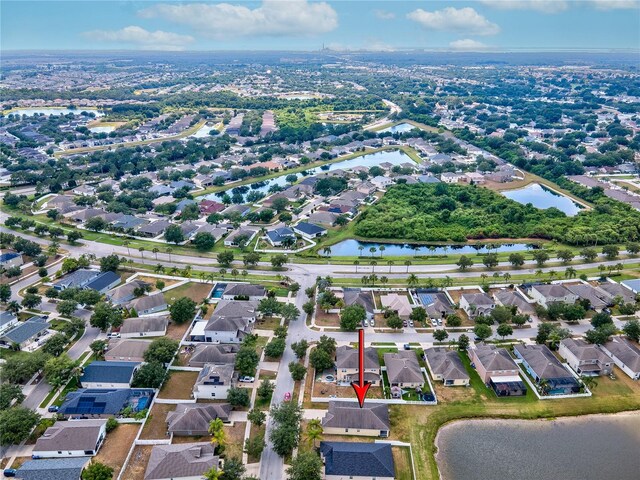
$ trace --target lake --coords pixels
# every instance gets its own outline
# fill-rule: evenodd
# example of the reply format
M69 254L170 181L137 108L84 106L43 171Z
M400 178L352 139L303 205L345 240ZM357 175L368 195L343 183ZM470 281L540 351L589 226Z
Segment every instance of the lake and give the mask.
M376 248L377 252L372 256L380 257L379 247L384 245L385 249L383 253L383 257L394 256L433 255L444 255L448 253L465 254L488 253L487 244L447 245L426 245L399 243L385 243L367 242L350 239L348 239L331 246L331 256L357 256L362 255L365 257L371 257L370 248ZM491 252L503 252L524 251L528 248L532 248L532 245L521 243L516 243L512 244L496 244L491 247ZM365 248L362 251L358 248L361 246Z
M531 183L525 187L518 189L502 191L501 193L506 197L524 205L530 203L535 207L539 209L545 209L554 207L563 212L568 216L573 216L580 212L582 208L570 198L564 195L555 192L537 183Z
M380 130L378 133L402 133L407 132L416 128L418 128L413 125L408 123L400 123L400 124Z
M329 172L339 169L351 169L360 166L368 168L387 162L395 166L406 162L413 163L410 157L400 150L388 150L359 156L354 158L333 163L328 165L323 169L318 167L307 170L310 175ZM282 175L267 181L254 184L255 188L249 187L253 190L261 192L267 195L269 190L272 185L277 185L281 187L286 187L288 183L286 179L288 172L284 171ZM220 199L227 191L230 195L233 186L223 191L208 195L204 197L213 200ZM299 180L302 175L298 174Z
M628 414L566 418L551 421L539 420L475 420L459 421L445 426L439 432L436 441L438 449L436 459L443 480L505 479L520 480L603 480L607 479L626 480L637 480L640 476L640 416Z
M53 115L65 115L72 113L75 115L79 115L83 111L94 113L97 118L105 114L94 108L87 108L79 107L75 109L72 109L60 107L54 107L50 108L17 108L10 113L29 116L37 115L44 115L48 116Z
M198 138L205 138L210 136L209 133L211 130L215 129L215 127L211 125L206 124L203 126L194 133L191 137Z
M115 130L115 126L105 126L99 127L101 126L95 126L97 127L92 127L88 129L93 133L109 133Z

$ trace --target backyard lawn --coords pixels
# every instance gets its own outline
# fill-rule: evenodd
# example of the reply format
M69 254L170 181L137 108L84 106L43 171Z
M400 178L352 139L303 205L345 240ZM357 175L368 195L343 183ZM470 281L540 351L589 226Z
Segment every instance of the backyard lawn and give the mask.
M150 445L139 445L135 447L123 476L128 480L143 480L147 466L153 447ZM114 473L114 478L117 478L115 472Z
M162 439L167 438L167 428L166 419L167 413L175 410L176 406L171 404L165 404L155 403L150 413L145 422L140 438L145 439Z
M213 286L213 284L193 282L188 282L178 287L168 290L163 293L166 302L169 304L173 303L174 301L183 297L187 297L198 303L202 303L203 299L208 298Z
M169 379L163 386L158 394L159 398L172 399L191 399L192 390L199 373L200 372L184 371L171 371Z
M413 472L411 458L411 450L407 447L403 447L393 446L392 451L395 467L396 480L413 480Z
M116 429L107 434L105 441L98 454L94 457L96 461L100 462L114 468L114 473L113 477L117 478L140 426L139 424L120 424Z

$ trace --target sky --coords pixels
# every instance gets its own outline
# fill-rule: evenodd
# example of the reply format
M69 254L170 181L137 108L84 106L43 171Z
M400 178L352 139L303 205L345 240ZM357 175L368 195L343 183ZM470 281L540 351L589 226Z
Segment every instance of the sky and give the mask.
M451 1L355 0L344 1L280 0L210 2L206 1L103 1L97 0L57 1L3 0L0 4L0 49L5 50L205 50L317 50L323 47L338 50L363 50L386 51L408 49L475 51L503 51L640 49L640 0L455 0Z

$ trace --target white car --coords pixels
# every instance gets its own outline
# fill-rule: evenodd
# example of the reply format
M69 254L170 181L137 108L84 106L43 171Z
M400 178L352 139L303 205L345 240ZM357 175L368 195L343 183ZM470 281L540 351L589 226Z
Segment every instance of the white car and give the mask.
M373 327L375 326L375 320L373 319L372 318L369 322L370 326Z
M249 376L244 376L239 378L239 381L243 383L252 383L255 381L255 377Z
M364 327L368 327L369 325L369 324L368 320L364 319L366 320L363 320L363 325Z
M414 322L413 320L409 320L409 327L413 328L414 326Z
M432 326L436 327L437 325L437 321L434 319L431 320Z

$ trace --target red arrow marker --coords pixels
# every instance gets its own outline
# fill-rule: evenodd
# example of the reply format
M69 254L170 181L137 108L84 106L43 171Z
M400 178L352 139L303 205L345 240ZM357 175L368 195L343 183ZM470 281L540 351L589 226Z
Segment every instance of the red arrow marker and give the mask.
M359 328L359 343L358 347L359 351L359 382L350 382L356 394L360 407L363 408L364 401L368 390L371 384L364 381L364 372L365 368L364 363L364 330Z

